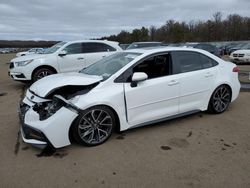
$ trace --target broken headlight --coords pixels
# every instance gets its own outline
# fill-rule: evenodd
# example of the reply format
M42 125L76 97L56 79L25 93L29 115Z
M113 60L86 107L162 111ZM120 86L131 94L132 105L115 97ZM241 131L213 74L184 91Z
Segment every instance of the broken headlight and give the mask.
M40 120L44 120L48 118L54 114L62 107L66 105L65 101L62 100L57 97L53 97L53 100L51 101L41 103L37 103L33 106L33 110L37 112L38 113L40 118L39 118Z

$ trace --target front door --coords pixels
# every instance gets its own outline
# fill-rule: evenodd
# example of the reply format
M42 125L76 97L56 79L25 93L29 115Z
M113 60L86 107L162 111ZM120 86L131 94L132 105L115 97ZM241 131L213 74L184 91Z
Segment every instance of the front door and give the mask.
M124 87L125 97L127 109L127 118L130 125L134 126L149 122L177 114L178 112L179 82L178 75L171 75L171 59L169 54L161 54L149 58L140 63L134 67L132 72L143 72L148 75L148 79L144 81L138 83L136 87L132 87L130 83L124 83Z
M76 72L84 68L85 66L85 58L83 53L82 52L82 44L80 43L75 43L67 46L63 49L67 54L63 56L58 56L58 65L61 73L62 72Z

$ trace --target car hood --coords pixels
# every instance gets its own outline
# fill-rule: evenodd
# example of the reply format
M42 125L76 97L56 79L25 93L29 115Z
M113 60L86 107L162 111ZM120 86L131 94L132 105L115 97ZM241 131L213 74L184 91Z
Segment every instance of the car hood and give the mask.
M238 53L246 54L246 53L250 54L250 50L236 50L238 51L234 51L233 54Z
M47 96L56 90L63 87L68 86L86 86L94 84L100 82L103 78L100 76L91 75L87 75L82 73L64 73L60 74L56 74L45 77L32 84L30 88L30 91L36 95L40 96L41 97L45 97Z
M11 62L26 61L34 59L44 58L42 57L49 55L47 54L30 54L28 55L17 57L11 60Z

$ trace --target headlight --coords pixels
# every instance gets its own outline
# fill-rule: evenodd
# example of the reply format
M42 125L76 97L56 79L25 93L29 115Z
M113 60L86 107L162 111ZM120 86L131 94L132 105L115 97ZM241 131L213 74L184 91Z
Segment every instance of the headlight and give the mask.
M40 118L40 120L44 120L50 117L54 114L63 106L65 106L65 103L57 98L55 96L52 101L40 103L36 103L33 108L33 110L37 112L39 114Z
M15 62L15 65L18 66L24 66L32 62L33 60L34 59L30 60L22 61Z
M33 110L37 112L39 115L39 119L42 121L47 119L53 115L59 110L63 107L64 107L76 113L78 113L79 109L75 106L73 104L67 103L69 102L62 97L58 95L55 95L52 100L52 101L45 102L41 103L37 103L33 106Z

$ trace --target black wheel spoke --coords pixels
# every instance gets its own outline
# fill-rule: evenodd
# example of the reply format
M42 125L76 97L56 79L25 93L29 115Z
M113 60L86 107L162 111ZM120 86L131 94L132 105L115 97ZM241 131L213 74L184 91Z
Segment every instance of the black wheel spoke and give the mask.
M230 92L228 88L224 86L221 86L221 87L217 89L213 95L213 107L216 111L217 112L219 113L225 111L228 106L230 102L230 96L231 98Z
M88 129L88 130L83 132L83 134L81 134L81 138L83 138L90 134L91 133L93 133L93 129Z
M35 81L47 76L52 74L55 73L51 70L47 69L41 69L39 70L35 73L35 75L33 79L35 80Z
M101 129L98 129L100 133L101 131L104 135L105 136L109 135L108 134L107 132Z
M100 118L103 113L103 111L101 110L97 118L96 119L99 123L100 119Z

